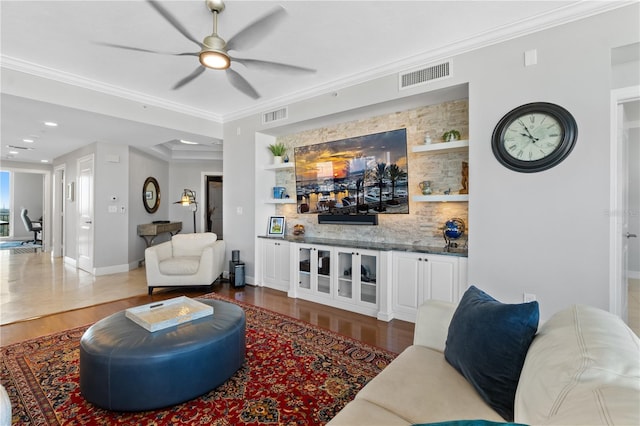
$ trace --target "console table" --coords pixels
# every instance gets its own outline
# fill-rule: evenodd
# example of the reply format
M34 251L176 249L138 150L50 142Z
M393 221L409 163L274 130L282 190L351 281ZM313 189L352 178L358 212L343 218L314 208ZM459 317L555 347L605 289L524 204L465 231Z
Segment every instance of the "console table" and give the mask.
M182 226L182 222L167 222L163 223L155 223L141 224L137 226L137 231L138 235L144 239L148 248L153 244L153 240L159 235L164 233L168 233L172 236L180 232Z

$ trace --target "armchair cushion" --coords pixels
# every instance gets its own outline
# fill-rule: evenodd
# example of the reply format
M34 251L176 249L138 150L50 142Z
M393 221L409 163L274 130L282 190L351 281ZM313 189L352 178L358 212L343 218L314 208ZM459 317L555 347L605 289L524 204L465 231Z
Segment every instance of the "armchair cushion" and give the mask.
M167 275L191 275L196 273L200 266L200 256L183 256L179 257L172 257L160 262L159 267L160 273Z

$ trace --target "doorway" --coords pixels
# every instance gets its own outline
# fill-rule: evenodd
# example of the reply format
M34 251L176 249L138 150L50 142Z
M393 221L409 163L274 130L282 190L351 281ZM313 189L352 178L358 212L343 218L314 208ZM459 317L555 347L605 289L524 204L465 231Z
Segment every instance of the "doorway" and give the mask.
M216 234L218 239L223 239L223 181L222 176L211 176L207 175L205 184L206 190L206 198L205 202L207 207L205 220L206 224L206 232L212 232Z
M610 311L620 317L629 325L629 281L640 277L640 260L638 236L640 232L640 217L639 213L640 183L638 177L640 162L640 86L612 90L611 103L611 155L610 159L611 181L610 216Z

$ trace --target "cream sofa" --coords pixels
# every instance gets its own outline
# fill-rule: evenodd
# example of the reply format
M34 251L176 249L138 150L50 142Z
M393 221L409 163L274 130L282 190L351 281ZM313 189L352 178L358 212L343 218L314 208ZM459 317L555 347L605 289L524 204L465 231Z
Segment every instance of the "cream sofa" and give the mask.
M527 352L515 395L514 422L532 425L640 425L640 340L617 316L592 307L576 305L558 313L540 327ZM352 401L329 422L330 426L376 425L387 426L448 421L466 419L482 419L499 422L506 421L487 405L471 385L445 360L444 353L449 324L457 306L446 302L430 301L420 307L417 318L413 345L408 348L360 391Z
M211 285L224 272L225 242L217 239L216 233L194 233L192 234L177 234L169 241L149 247L145 250L145 263L148 292L151 295L155 287L198 286Z

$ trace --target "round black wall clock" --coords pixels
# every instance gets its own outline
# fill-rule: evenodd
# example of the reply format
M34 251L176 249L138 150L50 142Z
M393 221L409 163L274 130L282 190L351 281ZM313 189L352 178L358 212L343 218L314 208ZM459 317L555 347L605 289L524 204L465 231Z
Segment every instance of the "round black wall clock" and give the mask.
M538 172L551 168L565 159L572 150L576 142L578 133L576 121L570 113L562 107L551 103L535 102L520 106L507 113L498 123L492 134L492 150L498 161L508 168L520 172Z

